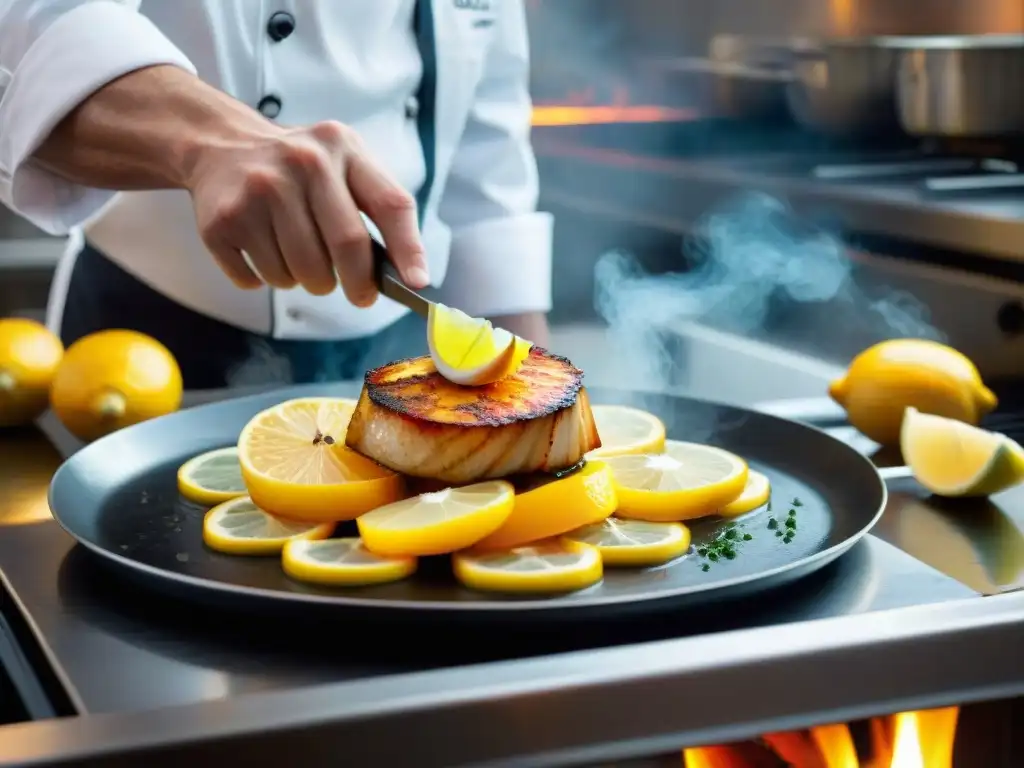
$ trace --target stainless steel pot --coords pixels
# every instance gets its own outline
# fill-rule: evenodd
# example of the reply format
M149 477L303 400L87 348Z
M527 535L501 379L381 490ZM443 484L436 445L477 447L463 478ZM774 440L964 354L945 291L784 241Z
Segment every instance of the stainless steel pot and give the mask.
M787 72L776 68L749 66L743 64L695 58L678 58L662 63L662 71L681 88L694 94L698 99L701 111L707 116L743 120L762 120L787 117L785 95L790 76Z
M990 137L1024 133L1024 35L980 35L922 38L914 48L900 52L897 74L898 116L904 131L916 136L941 137Z
M915 38L893 37L869 37L832 40L793 50L791 67L792 79L786 94L789 107L796 121L808 129L839 137L857 137L900 130L896 107L895 80L900 51L910 46Z

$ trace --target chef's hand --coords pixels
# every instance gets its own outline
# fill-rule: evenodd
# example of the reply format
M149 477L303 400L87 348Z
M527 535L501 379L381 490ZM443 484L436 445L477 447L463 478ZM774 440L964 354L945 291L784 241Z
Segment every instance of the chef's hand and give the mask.
M356 131L338 122L323 122L308 127L282 128L268 123L257 131L247 131L236 140L205 146L197 152L186 185L192 195L200 236L225 273L240 287L253 288L265 283L280 289L300 285L317 296L332 292L340 281L346 297L357 306L371 306L377 295L369 236L359 212L363 211L376 224L403 279L412 288L423 288L429 280L417 222L416 201L371 158Z

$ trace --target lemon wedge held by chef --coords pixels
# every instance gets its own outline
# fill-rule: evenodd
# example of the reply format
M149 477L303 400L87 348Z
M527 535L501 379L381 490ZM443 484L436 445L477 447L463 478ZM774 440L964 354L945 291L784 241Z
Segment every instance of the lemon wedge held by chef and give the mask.
M247 494L239 463L237 447L232 446L207 452L188 461L179 468L177 475L179 492L186 498L198 504L210 506Z
M60 340L43 325L32 320L19 318L0 319L0 427L27 425L42 414L48 408L50 387L65 350Z
M405 484L400 476L345 446L345 436L356 401L339 398L303 398L287 401L257 414L244 428L237 443L241 470L249 495L257 505L276 516L296 520L319 523L354 519L363 513L402 498Z
M616 516L655 522L681 521L712 515L739 497L745 488L749 473L747 462L732 453L712 446L668 440L663 453L615 456L603 459L611 471L618 501Z
M514 488L508 481L494 480L457 488L449 488L425 493L378 508L358 518L357 525L364 544L371 552L386 556L423 556L445 554L471 546L499 528L513 510Z
M975 497L993 495L1024 481L1024 447L1002 434L984 430L955 420L920 412L913 408L907 408L901 432L901 449L904 459L920 483L935 494L952 497L968 496Z
M605 566L656 566L670 561L684 554L690 548L691 534L687 527L679 523L661 523L610 518L603 522L578 529L565 536L565 538L594 546L599 551Z
M334 523L318 524L289 521L276 518L255 505L250 498L242 496L223 503L213 508L205 515L203 523L203 540L207 546L222 553L240 555L269 555L279 553L287 542L295 538L312 539L325 539L333 533Z
M588 461L584 467L561 478L543 478L521 488L515 497L511 513L499 528L475 545L477 549L504 550L557 536L587 525L601 522L616 511L617 500L611 476L607 466L599 461Z
M603 578L603 564L601 556L596 548L584 543L562 539L541 542L503 552L460 552L453 555L453 569L458 580L465 586L476 590L507 593L561 593L579 590L596 584Z
M740 496L719 510L718 514L723 517L736 517L747 513L768 503L771 493L771 488L769 479L761 473L750 469L745 487Z
M894 446L899 443L904 412L908 407L975 425L997 405L997 398L984 384L976 367L967 357L949 346L923 339L895 339L876 344L855 357L844 376L829 385L829 395L846 410L850 423L863 434L882 445Z
M301 539L291 539L285 545L282 552L282 568L288 576L298 581L328 586L362 586L392 582L408 577L416 571L417 559L410 557L388 557L377 555L367 550L358 537L319 540Z
M436 368L443 377L456 384L467 386L479 386L492 383L515 373L529 354L532 344L528 341L492 325L489 321L472 317L460 311L441 304L432 304L429 309L427 329L429 352Z
M645 411L627 406L613 405L593 405L592 411L601 441L601 447L590 452L587 458L598 458L615 455L661 452L664 448L666 437L666 430L663 422L657 417Z

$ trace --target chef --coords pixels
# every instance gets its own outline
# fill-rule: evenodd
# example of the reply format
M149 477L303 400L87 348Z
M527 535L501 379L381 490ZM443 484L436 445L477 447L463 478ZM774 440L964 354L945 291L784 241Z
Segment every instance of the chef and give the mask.
M0 200L50 234L69 234L69 246L56 272L48 309L49 324L66 343L106 327L135 329L161 340L179 360L188 389L356 377L372 366L425 351L424 323L374 289L368 229L383 240L403 280L411 287L439 286L438 299L544 345L547 339L546 312L550 307L551 217L536 210L538 173L529 140L528 47L523 0L0 0Z

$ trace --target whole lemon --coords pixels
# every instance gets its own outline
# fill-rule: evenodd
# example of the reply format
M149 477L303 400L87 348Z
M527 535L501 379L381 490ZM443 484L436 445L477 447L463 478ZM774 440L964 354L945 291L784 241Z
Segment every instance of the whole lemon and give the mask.
M997 398L984 384L976 367L967 357L949 346L932 341L919 339L897 339L879 343L860 353L851 363L845 376L829 385L829 395L846 410L850 423L862 433L882 445L894 446L899 444L900 429L905 409L912 407L923 413L933 414L975 425L997 406Z
M123 427L173 412L180 407L183 390L182 376L179 366L169 350L153 338L140 333L124 330L106 330L83 337L69 347L53 381L50 396L52 409L70 432L84 441L93 440Z
M30 423L44 412L48 405L49 389L64 352L62 342L43 325L32 320L17 318L0 319L0 427L21 426Z

